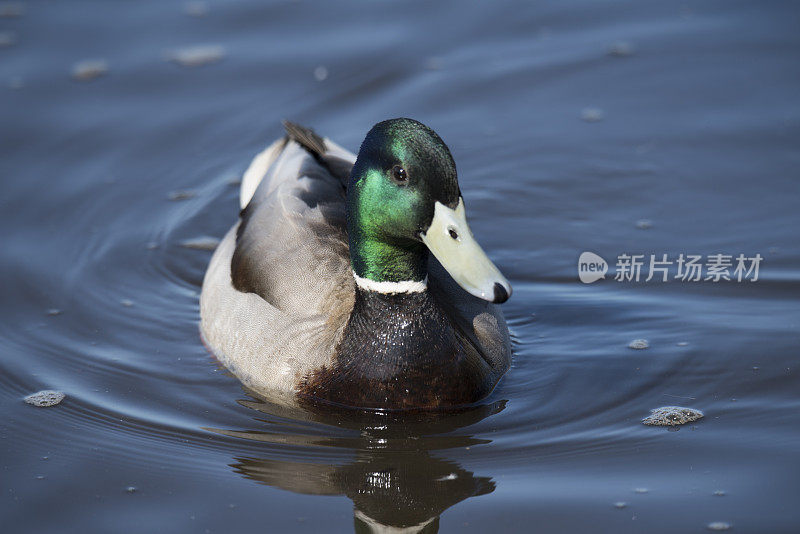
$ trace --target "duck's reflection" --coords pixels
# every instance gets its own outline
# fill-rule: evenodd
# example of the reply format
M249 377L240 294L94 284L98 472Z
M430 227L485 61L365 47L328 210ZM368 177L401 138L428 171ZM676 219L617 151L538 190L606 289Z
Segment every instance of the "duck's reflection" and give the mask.
M299 493L317 495L345 495L353 501L355 532L438 532L439 517L446 509L467 498L492 492L496 486L490 478L477 476L446 457L447 451L488 443L459 430L502 410L505 404L501 402L462 410L456 413L382 414L371 412L347 413L316 410L311 412L289 409L261 402L241 401L242 404L266 414L268 418L262 419L272 431L247 431L215 430L226 435L301 448L322 448L323 453L302 455L313 459L300 461L282 459L278 453L267 457L236 457L232 467L243 476L261 483Z

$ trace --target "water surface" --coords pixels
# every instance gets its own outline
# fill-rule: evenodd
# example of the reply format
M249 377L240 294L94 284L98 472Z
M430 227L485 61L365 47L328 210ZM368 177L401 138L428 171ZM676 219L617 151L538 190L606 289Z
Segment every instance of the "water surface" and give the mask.
M26 2L21 16L0 18L0 133L1 303L0 314L0 517L9 532L346 532L388 525L446 532L701 532L712 522L727 522L738 532L797 532L800 528L800 380L797 367L800 320L800 244L798 233L800 112L799 11L795 3L718 1L656 4L580 1L535 5L502 1L483 6L452 2L323 3L246 1L208 3L205 16L189 16L180 2ZM514 340L514 366L485 403L461 413L407 420L376 416L286 412L252 397L207 354L198 337L198 294L210 251L180 246L187 239L222 237L237 216L237 180L257 151L281 134L282 117L306 124L354 151L373 122L396 116L413 116L434 128L452 148L475 236L514 285L514 296L504 307ZM614 259L621 254L762 254L758 282L614 282ZM673 432L639 423L655 407L677 404L701 409L706 418ZM591 250L612 263L607 279L586 286L577 280L577 258ZM210 45L209 64L191 67L168 61L175 50ZM26 405L22 397L42 389L61 389L67 398L51 409ZM108 71L89 81L71 79L76 62L103 59ZM634 339L649 340L645 351L627 348Z

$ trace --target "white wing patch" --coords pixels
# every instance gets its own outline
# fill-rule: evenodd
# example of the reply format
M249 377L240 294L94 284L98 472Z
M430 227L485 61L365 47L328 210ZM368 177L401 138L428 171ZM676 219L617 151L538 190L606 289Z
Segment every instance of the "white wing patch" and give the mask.
M285 146L286 141L282 138L275 141L264 150L256 155L243 175L240 190L240 208L243 209L247 206L270 166L272 165Z
M261 182L267 173L286 147L287 142L285 138L281 138L274 142L261 152L254 157L242 178L242 182L240 188L240 208L244 209L248 204L252 198ZM325 143L328 149L327 153L351 162L355 163L356 156L351 152L343 148L339 145L326 138Z

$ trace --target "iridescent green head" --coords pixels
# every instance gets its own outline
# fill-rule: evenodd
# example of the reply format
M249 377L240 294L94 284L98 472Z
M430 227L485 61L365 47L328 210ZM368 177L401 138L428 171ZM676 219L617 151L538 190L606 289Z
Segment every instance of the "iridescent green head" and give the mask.
M454 161L448 147L435 132L418 121L401 118L380 122L371 129L362 144L351 174L347 192L347 221L352 268L358 279L379 283L369 285L376 288L411 287L426 279L428 251L432 252L458 283L472 294L491 301L502 302L510 296L510 286L475 242L467 225ZM404 286L391 285L408 283Z

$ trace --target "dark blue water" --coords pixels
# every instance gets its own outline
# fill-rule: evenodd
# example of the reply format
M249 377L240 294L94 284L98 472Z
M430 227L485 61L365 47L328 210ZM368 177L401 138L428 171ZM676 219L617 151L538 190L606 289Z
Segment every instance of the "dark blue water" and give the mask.
M181 2L30 1L0 8L0 133L0 278L0 514L4 532L352 532L391 526L452 532L702 532L712 522L726 522L737 532L797 532L800 528L800 353L800 243L798 239L800 144L800 10L794 2L606 2L516 3L408 2L360 3L258 2L206 2L205 16L188 16ZM372 416L286 412L253 398L207 354L198 337L198 294L210 252L180 246L185 239L222 236L237 217L237 181L255 153L281 133L280 118L297 120L354 151L373 122L396 116L412 116L436 129L453 151L475 236L511 281L516 292L504 308L515 342L514 366L483 405L459 414L410 420ZM758 281L626 282L613 280L619 254L762 256ZM651 408L674 404L701 409L706 418L673 432L640 424ZM578 280L577 259L590 250L611 263L607 279L585 285ZM208 65L189 67L165 60L176 50L197 45L215 46ZM26 405L22 397L46 387L66 392L66 400L51 409ZM104 60L108 72L87 82L72 79L73 65L87 59ZM627 348L633 339L648 339L648 350Z

